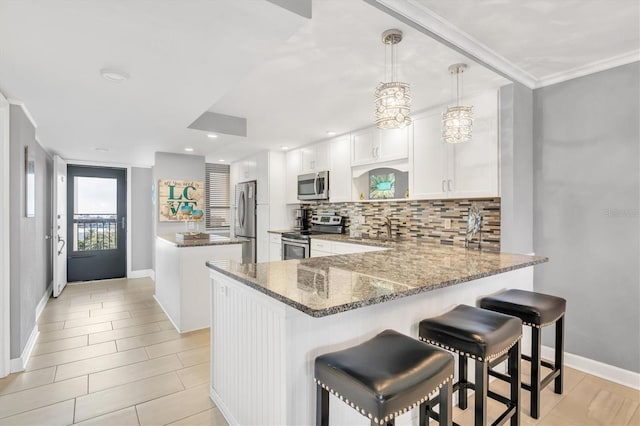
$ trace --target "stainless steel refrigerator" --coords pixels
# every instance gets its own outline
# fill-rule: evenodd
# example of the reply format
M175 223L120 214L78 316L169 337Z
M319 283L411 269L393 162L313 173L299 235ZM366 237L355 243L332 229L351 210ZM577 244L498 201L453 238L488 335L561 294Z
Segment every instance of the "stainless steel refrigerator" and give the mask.
M243 248L242 259L243 263L256 263L256 181L250 181L236 184L235 196L236 202L235 236L245 238L249 240L248 242L243 244Z

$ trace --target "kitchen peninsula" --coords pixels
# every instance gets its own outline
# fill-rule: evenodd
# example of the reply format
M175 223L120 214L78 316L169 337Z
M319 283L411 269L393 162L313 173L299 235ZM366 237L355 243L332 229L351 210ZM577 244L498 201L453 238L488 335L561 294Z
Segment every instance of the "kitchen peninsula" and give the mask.
M211 371L211 397L231 424L314 424L315 386L313 379L313 361L318 355L355 345L388 328L416 337L418 323L421 319L441 313L460 303L474 305L479 297L508 288L533 289L533 265L547 262L548 258L474 250L412 240L391 241L350 239L346 236L320 236L314 238L344 243L380 246L388 250L255 264L241 264L230 261L208 261L212 286ZM343 404L331 404L331 424L368 424L368 420ZM410 423L408 414L398 418L398 424Z
M209 287L205 285L207 281L208 271L203 265L205 261L213 259L225 259L240 262L242 258L242 243L246 240L213 235L210 235L208 239L190 240L177 239L175 233L156 237L156 257L155 298L171 321L178 332L182 333L209 327L210 323Z

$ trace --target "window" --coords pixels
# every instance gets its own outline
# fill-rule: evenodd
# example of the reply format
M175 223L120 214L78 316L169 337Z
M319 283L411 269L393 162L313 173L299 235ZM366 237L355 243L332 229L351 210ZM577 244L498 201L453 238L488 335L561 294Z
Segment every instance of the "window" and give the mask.
M207 163L205 167L205 187L206 195L205 224L207 229L229 229L230 223L230 184L229 165L213 164Z

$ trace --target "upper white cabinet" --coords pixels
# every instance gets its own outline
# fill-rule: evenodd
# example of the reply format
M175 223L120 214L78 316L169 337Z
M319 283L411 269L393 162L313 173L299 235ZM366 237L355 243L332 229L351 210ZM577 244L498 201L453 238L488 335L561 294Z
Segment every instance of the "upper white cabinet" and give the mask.
M375 127L371 127L351 134L352 164L354 166L373 163L389 161L400 159L407 158L409 150L409 143L410 127L398 129L389 129L381 130Z
M300 151L301 173L309 173L328 170L329 168L329 154L330 148L328 142L321 142L310 145L304 147L299 150Z
M411 179L412 183L410 188L411 198L417 199L491 197L499 195L498 105L496 92L490 92L467 100L474 108L473 138L468 142L453 145L443 143L441 139L441 115L443 107L436 108L413 117L413 145Z
M349 135L344 135L333 139L329 141L330 153L329 181L330 189L329 194L330 198L330 202L346 202L351 201L352 180L351 175L350 148L350 140Z
M288 151L286 154L286 160L285 173L286 177L285 188L285 198L287 204L294 204L299 203L297 196L297 179L301 172L301 149Z

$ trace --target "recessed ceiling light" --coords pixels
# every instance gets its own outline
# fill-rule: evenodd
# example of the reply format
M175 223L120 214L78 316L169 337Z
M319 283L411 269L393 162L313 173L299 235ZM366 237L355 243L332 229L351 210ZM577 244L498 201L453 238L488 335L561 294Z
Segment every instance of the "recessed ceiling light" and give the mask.
M218 135L214 134L210 134L212 133L208 134L207 135L208 138L212 138L213 139L218 138Z
M328 131L325 133L329 136L334 136L338 133L334 131Z
M184 151L189 152L193 152L194 150L194 148L190 147L186 147L185 146Z
M219 162L223 162L226 160L222 159L219 159Z
M281 149L283 150L287 150L290 148L287 146L281 146Z
M112 69L108 69L107 68L100 70L100 73L103 78L109 81L116 82L121 82L126 80L130 77L129 76L128 74L122 71Z
M106 148L97 147L96 146L95 151L102 152L107 152L110 150Z

